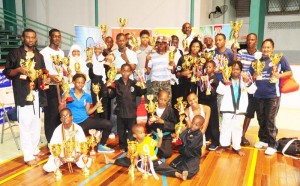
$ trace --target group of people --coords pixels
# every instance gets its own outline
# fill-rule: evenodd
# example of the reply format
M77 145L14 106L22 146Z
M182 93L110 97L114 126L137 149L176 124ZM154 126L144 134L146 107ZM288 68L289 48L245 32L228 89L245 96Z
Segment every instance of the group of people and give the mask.
M214 38L210 35L204 36L203 41L193 33L190 23L186 23L181 27L185 38L181 39L174 34L170 40L164 35L157 36L155 44L151 47L150 40L150 33L146 29L140 32L140 46L135 46L130 44L125 34L119 33L116 37L117 49L113 50L114 39L109 36L103 38L106 48L96 42L93 52L92 65L87 66L81 55L82 49L75 43L71 48L68 56L69 64L55 64L53 56L64 58L64 52L59 48L61 43L61 32L55 28L49 31L50 45L39 52L35 47L37 39L35 30L29 29L24 30L22 36L23 45L19 48L11 51L8 56L5 68L3 72L7 78L12 80L15 102L18 112L18 119L20 126L20 139L25 162L30 166L38 164L36 160L41 153L38 148L41 126L40 116L42 106L44 110L44 123L45 133L48 143L57 143L68 137L73 130L80 130L78 140L85 141L84 133L88 134L90 129L102 130L102 137L98 147L98 152L111 153L115 150L106 145L107 139L115 133L119 138L119 146L121 151L127 151L127 140L136 140L139 146L148 145L150 156L153 161L155 172L175 176L184 180L193 176L199 171L200 158L206 143L210 141L209 150L215 150L219 153L227 149L232 145L232 150L240 155L244 155L241 149L241 145L251 145L245 136L250 121L256 112L259 125L259 142L253 145L257 148L266 148L265 153L272 156L276 151L277 146L276 137L278 132L275 122L280 103L279 81L275 83L270 83L270 78L285 78L293 75L286 58L282 57L277 65L277 71L272 70L272 62L269 56L273 53L275 45L272 39L263 40L261 52L256 49L257 41L257 35L253 33L247 35L246 43L248 48L239 50L226 48L226 36L220 32ZM180 112L173 108L180 96L189 106L184 113L186 127L177 138L180 138L179 156L170 165L162 164L157 157L171 157L175 126L180 119ZM144 126L137 121L137 105L144 103L145 95L153 95L153 101L157 101L157 105L154 115L148 113ZM31 82L27 80L33 69L47 71L46 78L38 78ZM124 166L130 166L129 158L112 160L106 157L106 163L113 163ZM259 59L265 63L260 74L250 65ZM20 62L30 59L35 62L32 69ZM219 69L231 67L230 79ZM48 172L53 171L55 166L47 164L43 167ZM61 88L62 82L66 82L71 87L69 91ZM212 52L213 58L202 60L208 52ZM146 133L150 133L153 140L159 143L154 143L146 137ZM96 94L92 87L98 84L100 91ZM34 96L34 100L28 100L27 95L31 92ZM113 72L116 76L113 83L109 78ZM190 61L199 61L195 65L189 66ZM153 152L156 145L158 149L157 154ZM83 166L82 162L78 162L77 166ZM175 49L170 52L171 45ZM103 112L97 112L101 107ZM182 45L185 41L189 45ZM173 58L169 57L172 52Z

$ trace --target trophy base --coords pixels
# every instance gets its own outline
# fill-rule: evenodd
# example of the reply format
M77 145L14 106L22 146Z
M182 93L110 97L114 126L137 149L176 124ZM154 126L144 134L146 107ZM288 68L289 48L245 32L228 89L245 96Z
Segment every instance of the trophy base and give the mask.
M96 154L96 153L93 149L91 152L90 150L90 155L93 156L97 155Z
M31 102L35 101L34 100L34 95L30 93L28 96L27 94L26 101Z
M67 103L69 103L74 101L74 98L72 97L67 97L66 100Z
M180 138L176 138L172 140L172 143L177 146L182 145L182 140Z
M25 80L27 79L27 75L20 75L20 79Z
M97 108L97 113L103 113L104 112L103 108Z
M55 178L56 180L60 180L62 177L62 173L58 168L55 172Z
M74 158L72 157L68 157L70 158L66 158L66 162L74 162Z
M258 76L257 75L256 80L262 80L262 76Z
M90 174L90 172L88 168L86 167L85 166L82 170L82 174L85 176L89 176Z
M116 86L114 82L112 83L107 83L107 88L116 88Z
M206 95L211 95L211 91L206 91Z
M94 65L90 62L85 65L89 68L92 68L93 66Z

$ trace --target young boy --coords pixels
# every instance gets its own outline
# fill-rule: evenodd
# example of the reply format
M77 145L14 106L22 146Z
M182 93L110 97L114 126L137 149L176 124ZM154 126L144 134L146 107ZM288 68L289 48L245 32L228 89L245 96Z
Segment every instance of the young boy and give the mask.
M199 98L199 102L210 107L211 111L211 113L207 129L205 133L206 137L206 141L207 140L211 139L211 143L208 148L210 150L215 150L218 148L219 144L219 139L220 135L219 128L219 119L218 114L217 99L217 95L216 90L219 84L219 80L218 79L214 73L214 71L216 67L215 62L211 61L207 61L205 65L205 68L207 76L206 77L201 79L202 83L203 84L199 87L200 89L198 97Z
M174 127L177 122L177 118L172 107L168 106L167 105L168 102L170 98L170 93L165 90L161 90L158 95L158 106L156 109L155 115L152 119L148 113L148 120L146 126L147 131L148 133L152 133L153 137L157 137L157 133L155 132L158 128L163 131L163 139L161 147L158 150L158 156L167 158L171 157L172 153L172 141L171 132L175 131L174 130Z
M119 145L121 151L126 151L127 147L127 138L132 139L132 134L131 129L136 122L136 97L142 95L146 93L146 88L142 89L136 85L136 81L129 79L129 78L132 73L131 67L127 62L121 66L121 70L120 72L122 76L117 80L115 82L117 88L113 89L109 88L108 93L111 98L116 97L117 105L114 112L117 116L117 131L119 138ZM126 130L129 132L127 136Z
M223 120L220 129L220 143L222 148L217 150L217 153L220 153L230 146L232 140L232 150L242 156L245 154L241 150L241 146L240 146L243 128L242 129L242 124L247 110L248 104L248 93L253 94L257 89L255 85L250 82L247 76L241 77L246 85L243 89L240 85L242 83L240 79L242 68L242 64L239 60L232 63L232 67L231 80L230 78L231 85L227 85L220 83L217 89L217 93L224 96L221 103L220 112L221 110Z

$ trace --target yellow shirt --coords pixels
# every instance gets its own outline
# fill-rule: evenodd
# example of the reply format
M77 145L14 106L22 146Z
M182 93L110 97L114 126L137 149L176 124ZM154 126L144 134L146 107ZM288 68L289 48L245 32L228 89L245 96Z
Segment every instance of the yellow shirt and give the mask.
M155 148L157 145L157 141L156 141L152 138L148 136L146 136L143 141L143 142L138 144L137 147L137 152L139 156L148 155L150 156L152 160L156 160L157 158Z

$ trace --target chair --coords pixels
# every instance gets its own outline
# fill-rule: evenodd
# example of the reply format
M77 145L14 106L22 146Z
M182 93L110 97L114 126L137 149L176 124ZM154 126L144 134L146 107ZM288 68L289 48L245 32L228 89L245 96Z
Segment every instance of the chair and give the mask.
M8 117L7 112L5 109L5 105L1 103L0 102L0 106L2 106L3 110L3 118L2 127L1 140L1 144L3 144L4 132L5 130L10 129L11 133L16 144L18 150L20 150L20 147L17 140L17 136L16 136L14 131L13 128L14 126L18 126L17 121L13 121ZM6 128L5 125L7 122L8 126Z

